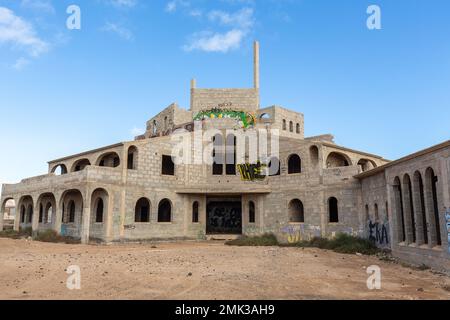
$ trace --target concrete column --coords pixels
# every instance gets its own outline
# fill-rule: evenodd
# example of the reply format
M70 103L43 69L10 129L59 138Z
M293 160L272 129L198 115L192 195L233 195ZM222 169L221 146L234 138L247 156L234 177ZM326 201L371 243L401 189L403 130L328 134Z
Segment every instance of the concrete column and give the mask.
M423 215L424 215L421 197L420 186L419 178L415 175L412 181L413 204L415 216L416 228L416 241L419 246L425 244L424 227L424 222Z
M82 216L81 237L81 242L84 244L88 244L89 242L90 225L91 217L91 193L89 189L89 188L85 191L85 196L83 200L83 211Z
M412 218L411 196L409 188L409 184L405 183L402 183L402 196L403 200L404 220L405 224L406 242L408 244L410 244L414 242L413 230L411 216Z
M32 235L33 237L37 236L38 231L39 227L39 202L36 200L36 202L33 198L33 207L32 226ZM35 196L35 197L37 200L38 196Z
M20 199L19 198L17 199L13 199L15 200L16 208L14 224L14 231L19 231L20 227L21 211L21 203L19 203Z
M0 212L0 232L3 231L4 225L4 220L5 210L5 206L2 206ZM3 200L2 201L3 203Z
M56 201L54 205L54 206L53 210L55 214L51 216L54 221L52 219L53 228L53 229L59 236L61 233L61 229L63 213L62 210L63 207L62 202L60 206L58 201Z
M111 242L112 238L113 217L114 209L114 196L112 192L108 192L108 198L106 224L106 242Z
M260 85L259 65L260 61L259 52L259 42L255 41L254 44L254 87L255 89L259 89Z

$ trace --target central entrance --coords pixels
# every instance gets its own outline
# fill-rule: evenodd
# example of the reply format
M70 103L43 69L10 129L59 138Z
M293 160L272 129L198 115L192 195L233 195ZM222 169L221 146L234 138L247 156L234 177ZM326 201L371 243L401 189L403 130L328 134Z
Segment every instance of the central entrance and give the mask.
M207 217L206 232L208 235L217 234L242 234L242 202L241 197L215 197L213 198L207 198Z

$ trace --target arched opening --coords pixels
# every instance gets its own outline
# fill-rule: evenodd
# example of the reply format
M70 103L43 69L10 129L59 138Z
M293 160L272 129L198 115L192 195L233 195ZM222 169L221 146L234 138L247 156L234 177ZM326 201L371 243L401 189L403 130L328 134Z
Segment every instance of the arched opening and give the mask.
M108 213L108 204L109 196L108 192L104 189L102 188L98 188L92 193L91 200L92 198L91 207L91 223L99 224L103 224Z
M328 201L329 217L329 222L332 223L338 223L339 221L338 204L338 200L334 197L330 197Z
M175 174L175 165L173 161L172 156L166 155L162 155L162 175L174 176Z
M425 194L427 205L428 217L430 221L430 236L432 241L432 245L436 244L438 246L442 245L440 226L439 215L439 211L437 193L437 186L438 178L435 174L434 170L431 167L426 169L425 176L426 181L425 184Z
M73 223L75 222L76 208L75 201L73 200L71 200L68 205L67 209L68 211L68 215L65 221L67 223Z
M57 164L59 165L54 166L50 173L52 173L58 176L61 175L67 174L68 172L66 165L62 164Z
M46 224L47 224L51 223L53 214L57 213L52 211L56 204L56 199L53 193L44 193L39 196L38 200L39 210L39 223Z
M236 137L234 134L228 134L226 140L226 174L229 175L236 175L236 146L237 142Z
M75 189L71 189L64 192L61 198L60 204L60 208L62 208L62 217L61 234L66 236L75 237L79 237L81 236L83 208L84 207L83 196L79 190Z
M287 130L287 122L284 118L282 124L282 129L285 130Z
M371 170L375 168L376 168L376 163L374 161L367 159L360 159L358 162L358 166L360 167L363 172Z
M52 224L53 206L51 202L48 202L45 207L44 214L44 223L47 224Z
M272 157L269 162L268 166L269 176L279 176L281 171L281 167L279 159L276 157Z
M425 205L424 190L424 186L422 176L420 172L416 171L413 177L413 189L414 206L416 211L417 223L417 236L419 245L424 244L429 244L428 235L428 230L426 212Z
M304 223L304 210L303 203L298 199L295 199L291 200L288 207L289 215L289 222L296 223Z
M292 174L301 173L301 161L300 157L296 154L293 154L289 156L288 161L288 174Z
M73 166L71 171L74 172L76 172L84 170L86 167L91 165L90 161L87 159L81 159L77 161L76 161Z
M329 168L333 168L350 166L351 164L351 160L345 155L341 153L336 152L332 152L328 155L326 163L328 169Z
M222 175L223 173L224 154L223 153L223 138L221 134L216 134L213 138L213 155L212 153L213 158L212 173L214 175Z
M416 229L415 216L413 200L412 193L412 186L410 178L408 174L405 174L403 178L403 200L404 202L403 207L405 215L406 239L408 243L416 243Z
M33 205L31 204L29 204L27 208L27 218L26 223L31 224L33 219Z
M292 132L294 131L293 123L291 120L289 123L289 131Z
M318 166L319 160L319 150L317 146L313 145L314 146L311 146L309 150L310 152L310 159L312 167L316 168Z
M249 223L255 223L256 221L256 220L255 203L253 201L249 201Z
M146 223L150 222L150 210L151 206L150 201L146 198L142 198L137 201L135 208L135 222L140 223Z
M128 149L127 165L127 169L132 170L136 170L137 168L138 151L137 147L133 146L130 146Z
M8 198L4 199L0 209L0 217L3 221L3 229L6 229L13 228L14 221L15 219L19 219L19 217L16 217L16 205L15 201L11 198ZM1 228L0 231L2 231Z
M158 222L162 222L166 223L167 222L171 222L172 216L172 208L170 200L166 199L164 199L160 201L158 208Z
M296 133L299 134L300 134L300 125L298 122L296 125Z
M379 213L378 204L375 204L374 207L374 220L377 222L379 222Z
M198 201L194 201L192 208L192 222L194 223L198 223L199 221L199 203Z
M398 242L405 242L406 240L405 224L403 204L402 188L401 183L399 177L395 177L393 185L395 202L395 212L397 223L397 230Z
M157 121L155 120L153 121L152 130L152 134L153 136L157 135Z
M261 114L259 118L264 121L270 120L271 118L270 114L266 113L262 113L264 114Z
M164 118L164 131L167 131L168 127L168 118L166 115Z
M114 168L120 166L120 159L119 155L115 152L110 152L100 156L96 162L98 166L103 167L109 167Z
M371 220L370 217L369 206L367 203L365 206L365 221L367 222Z
M33 213L34 208L33 205L33 199L31 196L27 195L28 196L23 196L19 201L20 215L21 215L20 219L20 223L24 225L21 227L27 226L27 225L32 223Z

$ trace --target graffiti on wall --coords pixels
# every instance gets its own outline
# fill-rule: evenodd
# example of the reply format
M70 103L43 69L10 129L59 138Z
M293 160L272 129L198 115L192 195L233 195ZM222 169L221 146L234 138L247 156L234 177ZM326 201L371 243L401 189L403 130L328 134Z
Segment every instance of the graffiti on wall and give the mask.
M246 164L238 164L237 167L241 177L242 182L243 181L260 181L265 179L266 178L265 169L267 166L266 164L262 164L259 160L256 164L244 163Z
M248 128L254 126L256 122L255 116L248 112L235 110L218 108L217 107L209 110L205 110L200 112L194 116L194 121L199 121L205 119L224 119L228 118L237 120L241 128Z
M374 243L379 247L389 247L389 224L387 220L383 223L382 223L375 221L370 220L367 222L368 230L368 239Z
M298 225L289 225L285 226L280 229L281 233L284 235L287 242L291 244L296 243L307 240L308 241L316 237L321 237L321 232L320 227L312 226L306 226L303 224Z
M445 215L446 223L447 232L448 240L448 251L450 255L450 208L447 208L446 211Z

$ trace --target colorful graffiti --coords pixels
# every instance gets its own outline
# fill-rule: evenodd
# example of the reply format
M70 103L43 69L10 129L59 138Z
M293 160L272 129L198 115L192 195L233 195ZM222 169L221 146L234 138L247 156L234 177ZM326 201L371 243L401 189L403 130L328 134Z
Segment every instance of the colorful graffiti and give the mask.
M259 161L255 164L246 163L244 164L238 164L237 167L241 177L242 182L243 181L260 181L265 179L266 177L266 173L265 175L264 170L267 166L267 165L262 163Z
M291 244L306 240L310 240L317 237L321 237L321 232L320 227L311 226L307 227L303 224L298 225L288 225L281 228L280 232L285 235L287 242Z
M239 122L240 126L244 128L248 128L254 126L256 122L255 116L248 112L228 109L215 108L208 110L202 111L195 115L194 121L199 121L205 119L223 119L227 118L231 119L235 119Z
M446 223L447 232L448 238L448 251L450 254L450 208L447 208L446 211L445 215Z
M370 220L368 222L368 239L374 243L379 247L389 247L389 225L388 221L383 222L385 223L374 222Z

